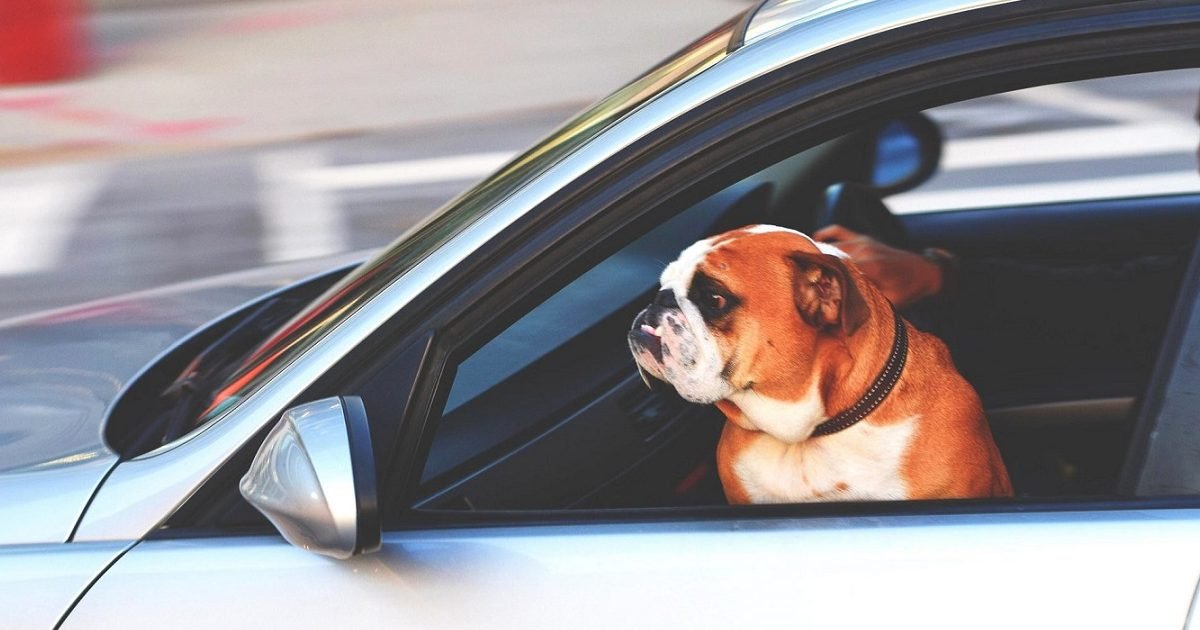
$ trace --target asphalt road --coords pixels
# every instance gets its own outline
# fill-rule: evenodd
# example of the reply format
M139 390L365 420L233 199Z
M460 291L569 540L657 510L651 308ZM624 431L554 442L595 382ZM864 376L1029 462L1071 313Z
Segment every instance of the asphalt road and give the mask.
M180 155L0 171L0 228L0 318L269 263L381 246L573 113L574 106L491 119L447 122L413 129L370 133L331 139ZM1200 177L1195 176L1196 125L1192 119L1200 71L1179 71L1045 88L941 108L934 114L949 138L943 171L921 189L889 200L895 210L907 212L1047 199L1132 192L1200 190Z
M493 168L505 155L532 143L575 111L571 109L555 109L495 120L455 122L402 131L365 134L326 140L114 162L85 163L0 171L0 197L8 209L0 221L0 318L271 263L382 246ZM429 158L450 158L450 163L428 163ZM416 170L417 180L404 178ZM459 175L446 175L446 166Z

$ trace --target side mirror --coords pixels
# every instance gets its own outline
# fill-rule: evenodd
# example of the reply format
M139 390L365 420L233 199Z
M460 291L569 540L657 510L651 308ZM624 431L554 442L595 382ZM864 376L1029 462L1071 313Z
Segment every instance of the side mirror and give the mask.
M286 540L297 547L341 559L378 550L381 538L381 527L378 509L374 457L365 408L359 397L335 397L304 404L286 411L265 439L239 486L242 496L269 519Z
M880 127L875 139L875 155L870 184L881 197L909 190L925 182L936 172L941 159L943 139L937 124L924 114L918 113L889 121Z

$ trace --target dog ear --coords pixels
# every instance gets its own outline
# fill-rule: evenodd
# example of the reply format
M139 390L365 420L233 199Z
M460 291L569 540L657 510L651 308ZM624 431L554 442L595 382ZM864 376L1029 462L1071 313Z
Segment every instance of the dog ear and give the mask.
M835 255L798 252L790 256L796 267L793 287L796 306L806 322L820 329L836 329L846 336L853 334L865 321L869 312L866 302L852 278L852 273L843 260Z

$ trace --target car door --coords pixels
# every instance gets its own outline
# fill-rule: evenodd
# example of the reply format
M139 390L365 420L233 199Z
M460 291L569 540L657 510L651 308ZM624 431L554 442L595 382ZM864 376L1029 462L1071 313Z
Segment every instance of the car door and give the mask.
M295 548L273 536L211 540L160 540L141 543L103 577L68 617L62 628L199 627L294 628L388 626L402 628L513 627L864 627L896 626L1009 628L1014 627L1179 628L1184 622L1200 565L1200 530L1194 510L1091 511L965 515L800 517L750 516L659 522L448 528L386 534L379 553L340 562Z
M401 317L341 372L381 369L409 336L435 329L430 351L413 353L412 386L402 381L391 419L400 424L384 488L392 502L380 552L339 562L292 547L249 521L209 528L174 519L123 555L82 597L61 627L196 626L307 627L387 625L403 627L552 627L788 625L846 626L919 624L937 626L1177 627L1185 622L1200 568L1200 511L1194 498L1111 497L1076 500L613 509L471 509L471 505L421 507L420 482L445 404L452 395L456 364L569 282L565 275L578 275L646 232L647 218L681 187L712 175L721 182L702 197L730 188L722 163L759 160L756 145L794 123L799 143L810 145L849 125L853 113L829 114L842 108L891 105L895 87L917 79L898 71L890 84L865 60L848 76L811 74L815 65L785 66L771 90L759 86L697 111L690 126L680 122L595 180L579 182L547 208L488 244L459 276L420 309L420 325ZM958 69L946 37L933 46L906 49L913 57L896 54L895 41L881 40L878 63L932 64L943 85L956 85ZM1017 34L994 33L970 52L1031 41L1048 29L1062 35L1065 26L1027 16L1007 22L986 17L987 28L1014 28ZM1105 35L1102 48L1081 30L1082 49L1057 49L1092 63L1123 50ZM201 501L226 495L245 464L236 460L194 496ZM370 379L337 377L319 387L370 398ZM1066 26L1094 29L1106 16L1091 10ZM563 476L565 468L529 462L542 478ZM1170 40L1147 26L1142 38L1161 44ZM994 57L1017 69L1031 57ZM833 102L828 81L847 89ZM1137 24L1156 24L1149 10ZM1177 28L1179 15L1159 19ZM489 467L459 470L465 477Z

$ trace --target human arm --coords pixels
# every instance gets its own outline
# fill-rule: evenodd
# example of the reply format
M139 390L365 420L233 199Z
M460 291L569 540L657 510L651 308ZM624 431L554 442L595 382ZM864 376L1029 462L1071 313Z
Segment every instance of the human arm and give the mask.
M845 253L897 308L905 308L925 298L940 294L948 285L945 266L939 264L932 257L892 247L871 237L838 225L831 225L814 232L814 240L835 245Z

